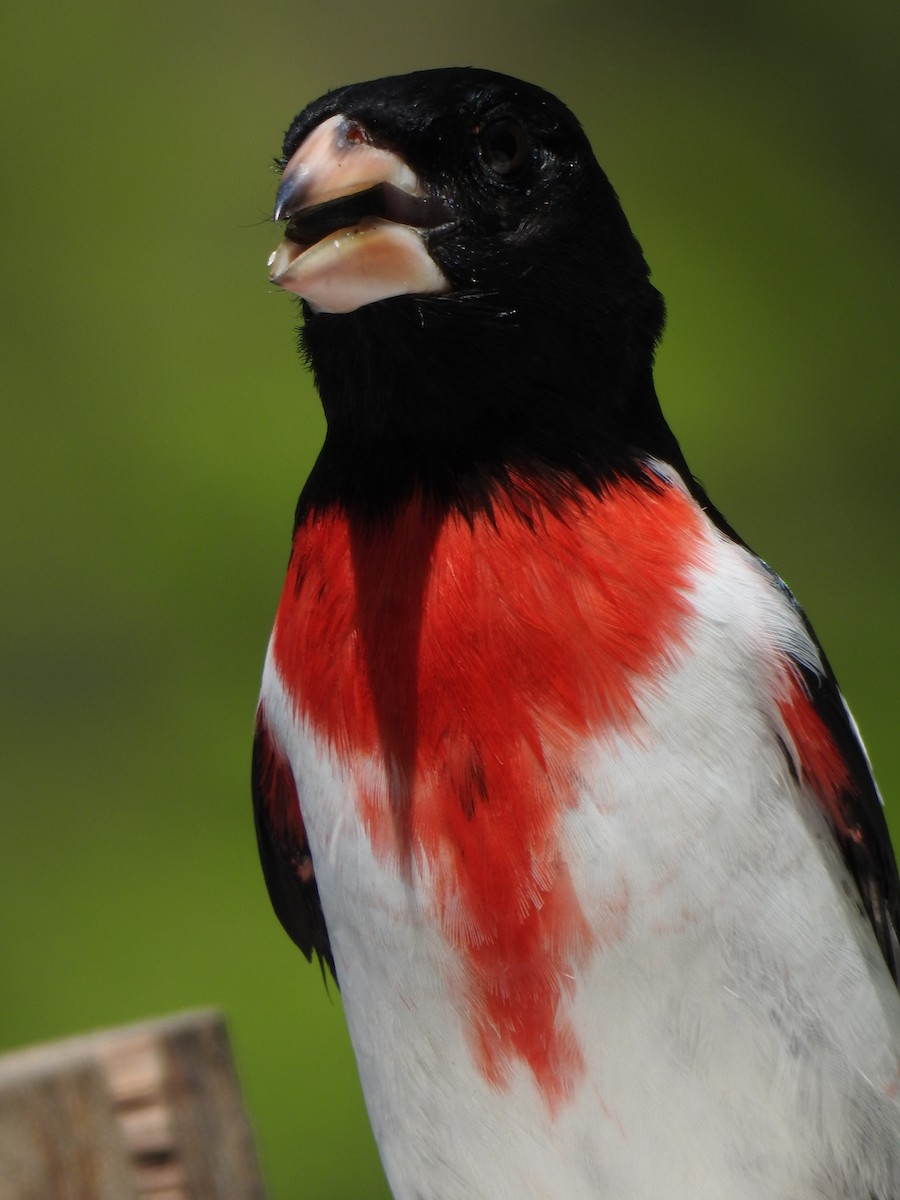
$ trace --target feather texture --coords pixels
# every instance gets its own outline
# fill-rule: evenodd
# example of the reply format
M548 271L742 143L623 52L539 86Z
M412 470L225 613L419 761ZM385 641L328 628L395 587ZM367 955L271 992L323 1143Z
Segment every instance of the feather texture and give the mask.
M264 670L254 753L254 809L263 868L276 913L301 949L336 972L375 1135L396 1200L900 1200L900 884L877 789L858 733L815 636L785 584L742 543L693 478L659 408L651 371L664 311L635 238L574 117L547 92L487 71L439 70L335 90L300 113L286 136L278 208L289 219L279 265L301 295L314 240L339 234L342 297L358 307L339 315L305 303L301 340L329 419L325 445L297 506L292 554ZM394 261L376 282L354 277L354 247L399 211L422 227L405 226L425 293L411 294Z

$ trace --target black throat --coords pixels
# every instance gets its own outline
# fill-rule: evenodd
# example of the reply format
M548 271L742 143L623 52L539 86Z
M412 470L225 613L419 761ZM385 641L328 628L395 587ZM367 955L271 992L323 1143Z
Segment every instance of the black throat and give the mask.
M298 523L311 511L338 505L354 515L375 520L395 510L418 491L440 507L455 507L470 516L489 507L493 493L514 475L555 491L601 490L611 478L644 477L647 456L663 459L691 480L677 443L661 415L652 380L653 348L661 319L661 300L655 321L637 318L632 310L608 311L585 325L530 315L528 308L502 309L494 298L471 293L439 297L399 297L341 315L306 313L300 346L314 373L328 423L327 439L298 504Z

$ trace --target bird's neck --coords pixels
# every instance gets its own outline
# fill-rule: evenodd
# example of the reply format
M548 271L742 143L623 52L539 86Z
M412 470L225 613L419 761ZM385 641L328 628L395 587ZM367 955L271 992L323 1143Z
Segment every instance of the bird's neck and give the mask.
M439 300L380 305L339 317L319 315L307 322L302 334L303 349L313 369L328 422L326 442L299 504L298 519L310 508L337 505L375 519L422 492L439 505L471 514L489 508L497 491L513 476L546 483L551 490L582 487L599 493L612 478L643 476L647 457L661 458L681 470L684 462L659 409L653 383L651 355L604 355L603 346L617 344L569 326L551 342L545 329L516 312L499 312L475 300L450 309Z

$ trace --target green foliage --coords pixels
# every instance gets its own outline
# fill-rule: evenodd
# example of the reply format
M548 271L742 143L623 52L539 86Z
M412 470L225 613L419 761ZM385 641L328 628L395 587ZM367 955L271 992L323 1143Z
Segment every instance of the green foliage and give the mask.
M660 394L694 469L744 536L784 574L810 612L866 736L889 805L900 793L898 589L897 219L900 167L896 150L898 9L883 3L740 2L484 3L298 4L84 2L17 7L0 42L4 152L3 471L2 783L3 794L0 1048L209 1002L227 1010L274 1200L385 1197L336 997L294 951L270 914L256 860L246 781L257 681L286 559L293 504L323 432L315 396L293 353L294 304L266 284L265 259L277 236L266 220L275 186L269 163L293 112L330 85L419 66L475 63L526 76L563 96L581 117L619 192L670 307L670 328L659 358Z

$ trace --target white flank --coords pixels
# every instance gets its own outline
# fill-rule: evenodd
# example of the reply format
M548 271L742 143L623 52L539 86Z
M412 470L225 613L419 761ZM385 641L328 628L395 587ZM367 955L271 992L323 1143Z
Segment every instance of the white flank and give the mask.
M414 871L406 878L375 856L360 822L356 797L360 780L379 782L379 768L362 760L344 768L294 713L269 654L262 694L271 731L293 765L366 1102L396 1200L868 1200L900 1197L900 1002L848 877L813 800L795 783L777 739L776 666L779 649L817 661L800 621L756 560L711 528L689 595L693 610L686 646L639 695L641 720L629 734L599 737L585 747L580 767L580 803L564 820L562 849L599 947L575 979L569 1011L588 1066L572 1100L551 1114L526 1067L516 1068L503 1090L486 1083L470 1053L457 962L432 912L429 882Z

